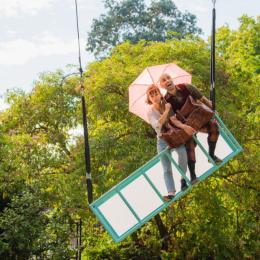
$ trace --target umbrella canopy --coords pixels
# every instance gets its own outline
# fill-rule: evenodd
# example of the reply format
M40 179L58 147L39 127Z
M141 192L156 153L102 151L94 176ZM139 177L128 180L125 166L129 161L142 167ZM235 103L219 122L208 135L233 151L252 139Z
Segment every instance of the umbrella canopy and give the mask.
M147 109L149 105L146 102L146 91L148 87L152 84L159 86L159 80L161 75L165 73L169 74L173 80L174 84L177 85L183 83L191 83L191 78L193 77L189 73L182 69L175 64L171 63L170 64L166 64L148 67L144 69L142 73L141 73L129 87L129 111L135 114L144 120L149 123L147 116ZM165 92L161 89L163 95Z

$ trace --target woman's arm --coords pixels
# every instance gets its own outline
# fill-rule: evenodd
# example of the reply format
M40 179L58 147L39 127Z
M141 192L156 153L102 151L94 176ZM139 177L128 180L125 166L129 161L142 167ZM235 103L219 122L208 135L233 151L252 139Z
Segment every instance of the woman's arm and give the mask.
M167 121L169 112L170 112L171 106L171 104L170 103L166 103L165 106L165 110L163 114L161 116L159 120L159 124L162 125Z

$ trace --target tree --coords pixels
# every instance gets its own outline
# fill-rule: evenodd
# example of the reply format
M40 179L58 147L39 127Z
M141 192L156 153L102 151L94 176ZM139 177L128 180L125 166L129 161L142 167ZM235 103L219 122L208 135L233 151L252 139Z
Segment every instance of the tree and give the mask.
M0 114L0 207L0 259L27 259L39 256L49 259L68 259L75 254L74 250L71 245L71 241L75 235L75 220L82 216L82 208L86 208L84 197L85 190L83 179L84 173L81 169L81 164L74 168L74 158L70 151L71 140L70 142L69 130L78 124L77 109L79 102L76 93L69 88L69 84L64 87L59 84L63 75L60 71L52 73L45 73L37 80L31 93L26 94L19 90L9 91L6 97L11 107ZM75 188L76 192L72 192Z
M152 1L149 7L146 6L144 0L125 0L121 1L109 0L105 0L105 7L107 10L107 14L103 14L99 19L94 19L92 25L91 30L88 34L87 49L95 54L96 57L101 57L104 55L108 54L112 47L127 40L133 43L136 43L142 39L149 41L164 41L167 39L171 39L176 38L180 39L189 34L193 34L195 35L201 33L201 29L196 26L196 16L188 12L182 13L176 7L172 0L164 0Z

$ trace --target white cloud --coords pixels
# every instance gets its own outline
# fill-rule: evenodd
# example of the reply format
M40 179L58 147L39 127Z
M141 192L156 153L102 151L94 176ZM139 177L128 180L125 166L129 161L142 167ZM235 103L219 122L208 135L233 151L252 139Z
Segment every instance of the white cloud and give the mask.
M174 0L174 2L177 6L179 8L183 11L184 10L186 10L192 13L204 13L208 12L208 11L211 6L211 1L199 0L186 1L180 0Z
M10 107L10 105L6 103L2 97L0 97L0 112L1 112Z
M67 6L71 8L75 8L75 1L73 0L0 0L0 16L9 17L13 17L22 14L36 15L38 13L42 10L47 9L51 7L60 2L61 3L65 6ZM78 4L79 8L82 7L91 5L92 6L96 4L96 0L90 0L91 3L87 3L87 1L85 0L78 0Z
M0 16L11 17L15 16L22 13L34 15L38 13L40 10L48 8L54 4L56 2L60 0L0 0Z
M30 40L25 39L21 39L21 38L13 40L0 43L0 65L22 65L27 63L32 59L46 56L61 55L65 55L78 52L76 39L70 40L65 41L52 35L46 32L39 35L35 36ZM81 40L81 46L83 46L83 40Z
M14 30L8 30L6 31L7 35L12 36L14 36L17 32Z

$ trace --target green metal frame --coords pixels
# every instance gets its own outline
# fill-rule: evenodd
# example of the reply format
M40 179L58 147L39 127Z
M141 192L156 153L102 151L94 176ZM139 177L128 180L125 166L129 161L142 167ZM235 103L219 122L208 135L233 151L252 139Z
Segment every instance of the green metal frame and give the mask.
M149 220L172 203L180 198L190 191L192 187L191 183L184 173L175 161L170 155L170 151L167 149L157 155L118 184L108 191L98 199L91 204L90 203L90 208L98 218L115 241L118 242L122 241L125 238L140 227ZM156 163L160 162L160 158L165 154L176 168L181 176L186 180L188 184L188 188L184 191L178 192L176 196L172 200L168 202L164 202L162 195L149 178L146 173L146 171L153 167ZM144 218L140 219L138 215L128 202L120 191L130 184L140 176L144 177L150 185L162 202L162 205L148 215ZM128 208L131 211L137 222L137 224L131 227L131 228L121 235L118 235L109 222L99 209L100 206L117 194L122 200ZM242 151L242 148L217 114L215 114L213 120L217 120L219 128L220 133L223 138L230 147L233 152L223 159L222 163L218 165L215 164L213 160L208 153L195 136L193 137L196 142L202 151L207 157L211 162L214 165L199 177L199 181L202 181L225 164L232 158Z

